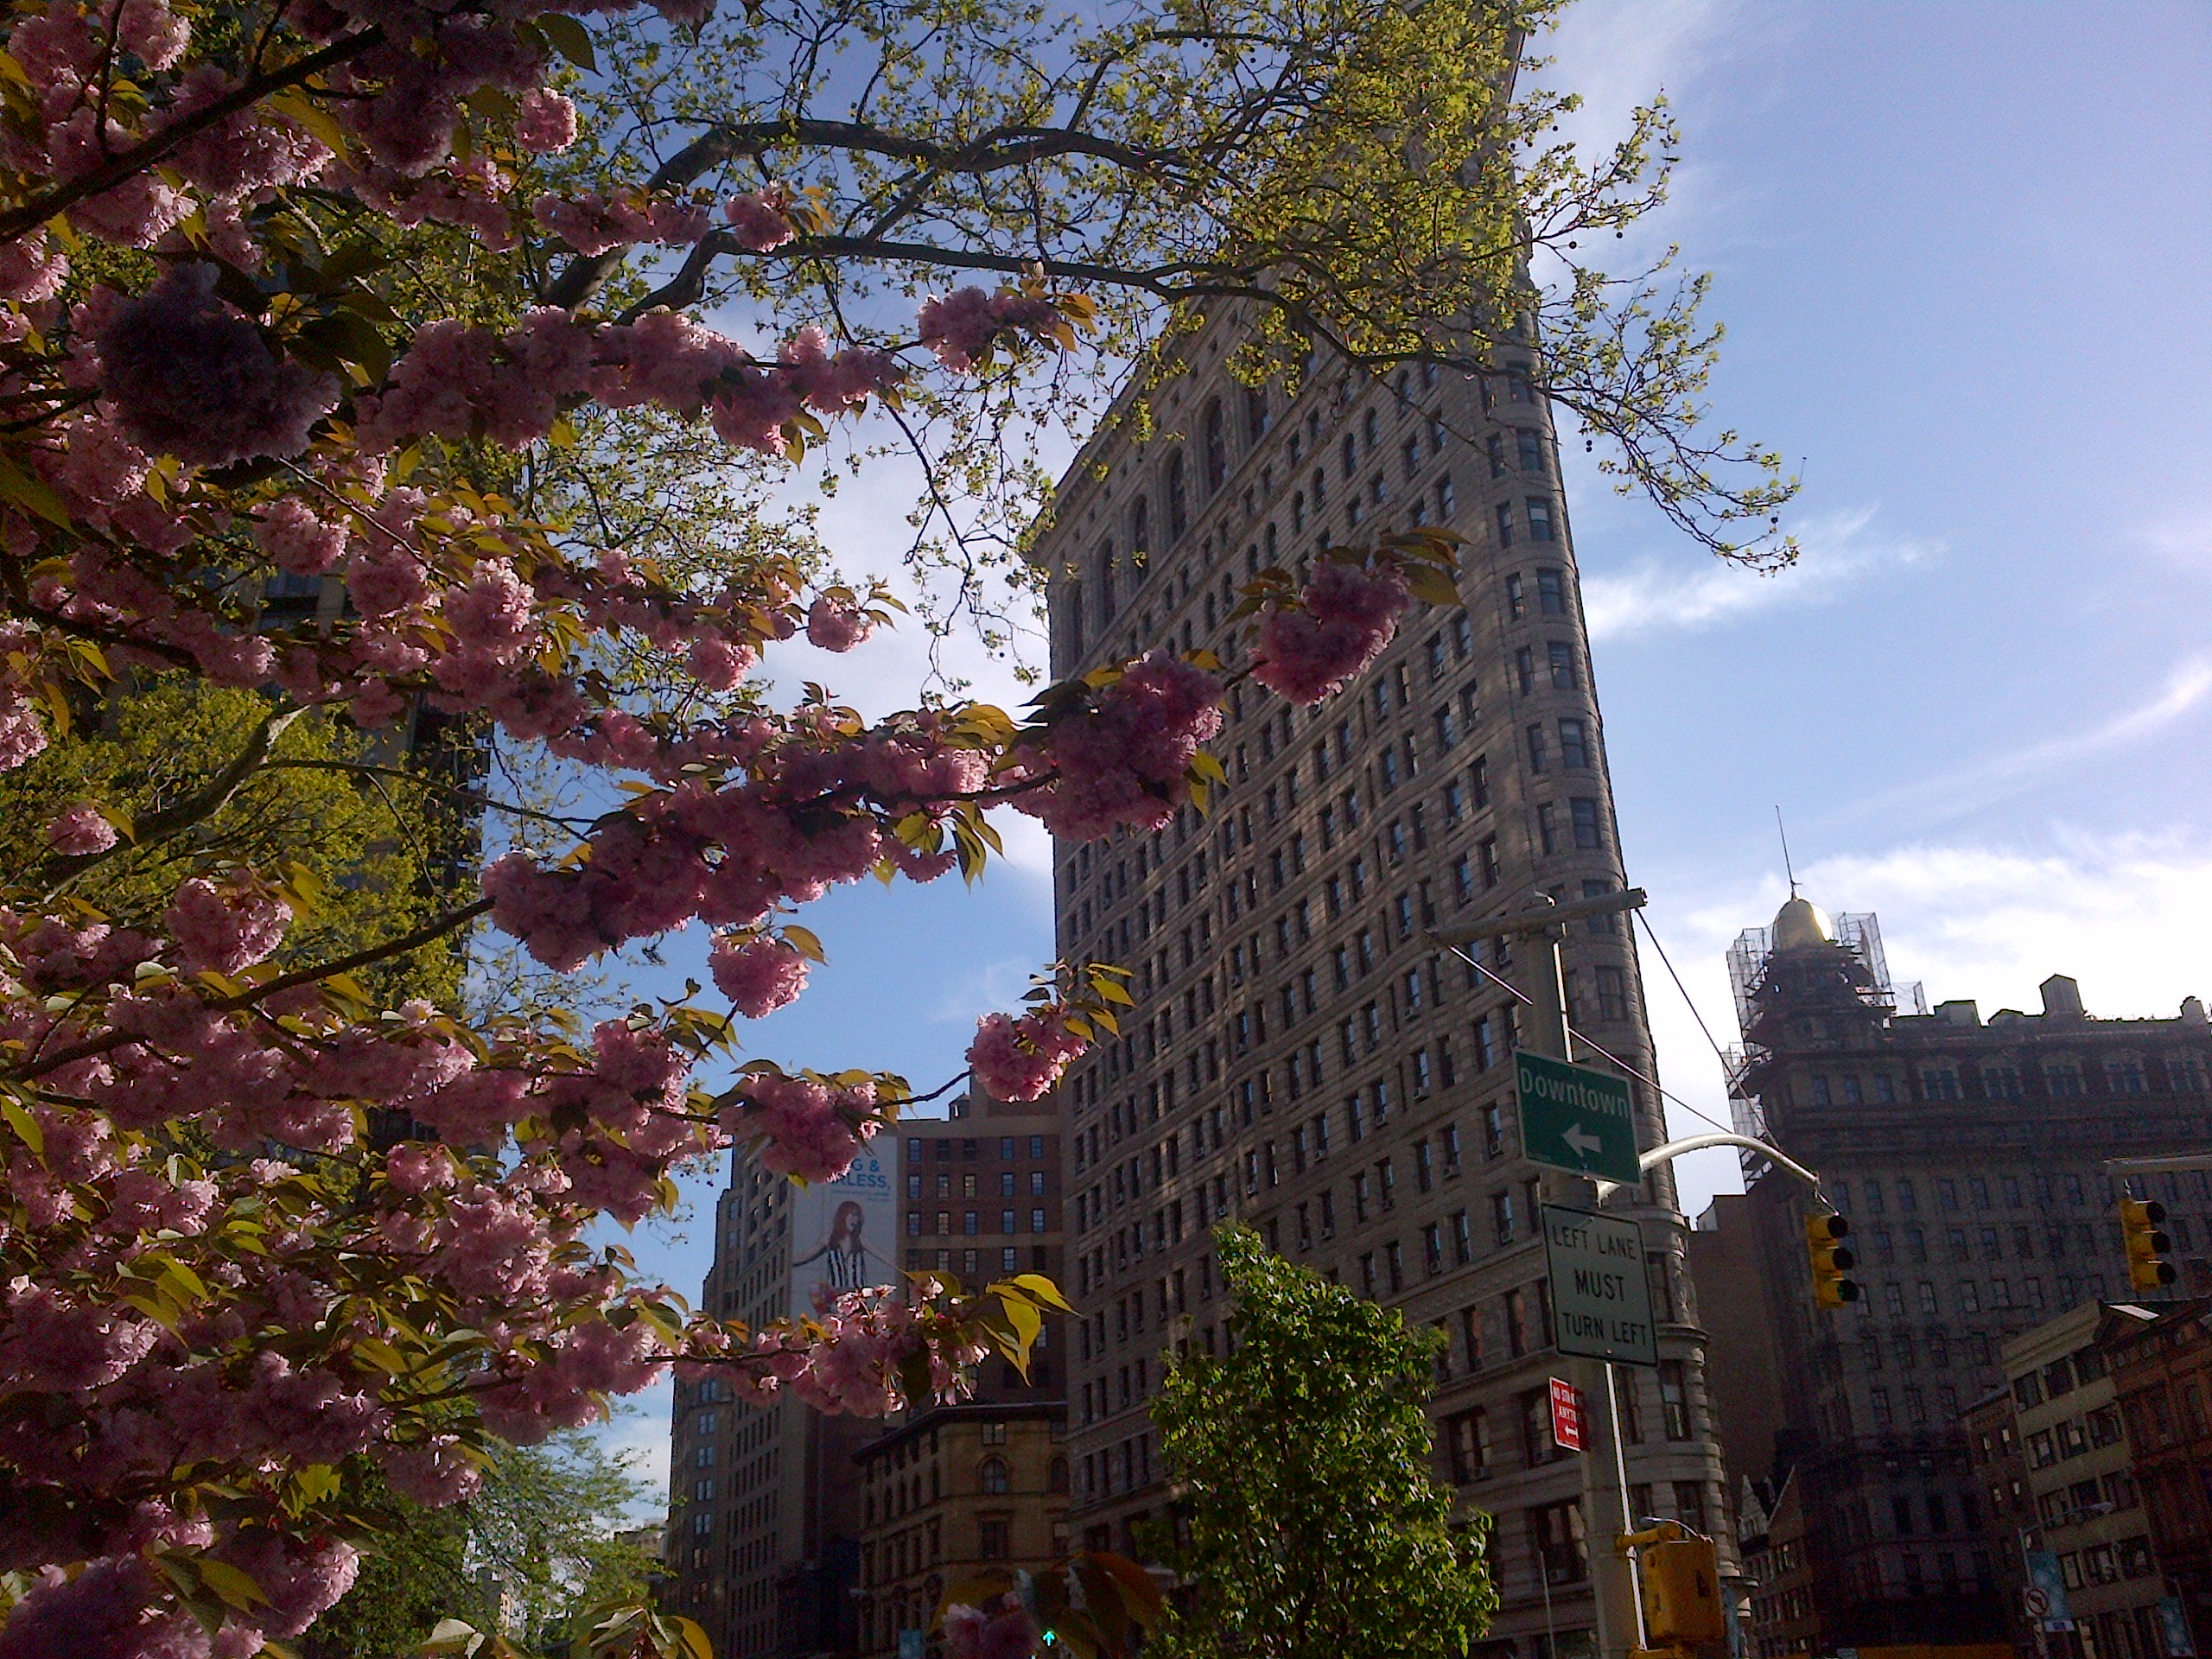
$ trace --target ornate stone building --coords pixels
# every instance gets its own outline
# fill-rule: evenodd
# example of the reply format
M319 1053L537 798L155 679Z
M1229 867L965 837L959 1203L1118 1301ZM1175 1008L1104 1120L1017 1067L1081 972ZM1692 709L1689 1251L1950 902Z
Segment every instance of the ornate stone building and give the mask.
M1246 685L1233 690L1218 748L1230 777L1208 816L1187 810L1161 832L1059 849L1054 872L1061 955L1128 966L1138 1002L1122 1039L1094 1050L1064 1084L1076 1326L1070 1407L1077 1537L1089 1547L1132 1548L1132 1524L1173 1507L1146 1408L1173 1352L1221 1344L1225 1308L1208 1230L1232 1216L1260 1228L1276 1249L1446 1333L1434 1403L1440 1474L1496 1522L1491 1554L1504 1598L1491 1650L1512 1655L1590 1650L1592 1559L1608 1564L1616 1500L1586 1514L1583 1462L1553 1447L1542 1402L1553 1372L1543 1253L1533 1212L1546 1178L1520 1155L1510 1066L1523 964L1489 953L1480 972L1430 941L1429 930L1624 885L1602 730L1552 430L1521 362L1475 379L1411 366L1379 378L1318 366L1295 397L1239 384L1226 366L1241 325L1232 311L1180 342L1182 369L1149 395L1152 439L1140 443L1131 392L1068 472L1033 556L1049 575L1055 676L1154 648L1242 656L1230 615L1243 582L1394 528L1440 524L1462 534L1461 608L1416 609L1381 659L1336 698L1299 710ZM1723 1531L1721 1468L1703 1392L1701 1342L1681 1265L1684 1225L1664 1175L1618 1196L1643 1224L1662 1327L1662 1366L1627 1376L1630 1475L1638 1508ZM1619 918L1573 926L1563 947L1574 1025L1641 1074L1653 1067L1632 940ZM1662 1137L1659 1100L1636 1084L1643 1142Z
M861 1507L859 1651L864 1659L899 1659L902 1636L911 1647L918 1637L925 1659L943 1659L944 1642L931 1630L946 1587L988 1573L1043 1570L1069 1554L1068 1505L1069 1478L1064 1402L1054 1398L975 1403L931 1409L892 1429L863 1448L857 1459Z
M1892 989L1872 917L1829 918L1794 896L1768 929L1747 931L1731 955L1745 1046L1732 1084L1740 1124L1822 1175L1824 1199L1850 1219L1862 1301L1829 1312L1815 1306L1802 1225L1817 1206L1802 1186L1751 1158L1745 1173L1768 1318L1737 1342L1767 1341L1786 1388L1777 1465L1793 1469L1806 1522L1817 1632L1813 1649L1993 1640L2002 1633L1986 1493L1970 1469L1961 1413L2002 1382L2003 1344L2065 1309L2126 1294L2127 1280L2106 1159L2199 1147L2212 1123L2212 1027L2193 996L2173 1019L2091 1018L2072 979L2047 980L2038 1014L2002 1010L1984 1021L1972 1001L1925 1005ZM2184 1278L2203 1276L2212 1249L2212 1195L2192 1177L2158 1176L2145 1192L2165 1201ZM1716 1341L1716 1367L1738 1357Z

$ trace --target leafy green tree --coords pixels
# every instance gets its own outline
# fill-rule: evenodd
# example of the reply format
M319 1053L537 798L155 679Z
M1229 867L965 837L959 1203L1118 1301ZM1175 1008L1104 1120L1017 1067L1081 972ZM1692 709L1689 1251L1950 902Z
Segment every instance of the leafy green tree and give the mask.
M0 773L0 869L33 874L55 899L119 925L155 931L181 880L213 870L246 867L283 880L296 918L276 960L327 962L406 936L454 905L474 882L479 797L468 784L459 743L430 742L408 755L318 710L283 715L269 695L168 675L124 685L86 706L72 729L22 766ZM450 936L363 964L359 984L378 1004L416 995L451 1008L459 992L463 957ZM58 856L48 843L46 826L65 807L97 801L125 837L121 849L99 859Z
M480 1490L462 1505L430 1510L388 1495L403 1519L379 1536L353 1589L313 1625L301 1643L306 1659L382 1659L416 1650L447 1620L460 1620L482 1632L500 1631L525 1652L564 1650L582 1615L620 1603L644 1601L656 1562L620 1535L645 1487L625 1460L611 1456L590 1434L572 1431L536 1447L494 1447Z
M1226 1357L1193 1355L1172 1367L1152 1409L1170 1473L1182 1486L1187 1530L1160 1550L1190 1590L1157 1645L1169 1659L1392 1659L1413 1652L1454 1654L1484 1630L1497 1601L1479 1552L1480 1535L1452 1524L1452 1494L1430 1478L1431 1437L1425 1412L1437 1336L1407 1326L1401 1316L1272 1255L1251 1230L1228 1226L1217 1231L1218 1259L1237 1309L1229 1323L1234 1343Z

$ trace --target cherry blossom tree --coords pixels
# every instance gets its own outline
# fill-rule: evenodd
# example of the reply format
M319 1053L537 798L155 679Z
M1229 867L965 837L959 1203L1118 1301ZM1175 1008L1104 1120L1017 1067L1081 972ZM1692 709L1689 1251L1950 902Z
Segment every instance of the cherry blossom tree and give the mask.
M384 1489L432 1507L469 1497L496 1442L537 1445L674 1366L716 1369L743 1399L868 1414L954 1394L990 1349L1020 1357L1058 1290L1030 1274L979 1287L927 1274L760 1329L690 1313L591 1232L668 1206L675 1167L742 1141L795 1179L832 1177L913 1097L902 1077L747 1058L719 1094L699 1074L803 987L817 946L794 914L839 884L976 873L1008 810L1072 838L1154 830L1223 781L1204 747L1238 677L1310 702L1372 662L1415 599L1450 601L1452 537L1416 530L1250 585L1248 662L1152 656L1047 690L1022 717L943 693L874 721L817 694L778 707L760 677L785 641L850 652L896 619L888 588L848 582L772 535L712 557L620 498L636 434L719 446L739 495L902 446L921 463L914 563L951 574L951 610L989 620L985 588L1033 518L1035 472L1006 442L1027 410L1084 411L1084 375L1169 372L1178 330L1211 307L1249 318L1239 373L1294 383L1315 351L1360 372L1414 359L1478 372L1508 344L1665 511L1721 550L1787 494L1760 452L1700 434L1694 400L1713 348L1688 289L1607 278L1569 251L1656 201L1666 136L1656 113L1594 171L1543 139L1560 101L1508 92L1519 42L1548 8L1473 1L1136 7L1120 22L915 0L841 6L636 0L16 0L0 71L0 771L31 762L89 711L176 684L255 695L262 711L200 789L146 812L96 797L60 803L0 898L0 1521L1 1653L234 1658L299 1633L352 1583ZM367 786L429 717L487 732L603 783L612 808L577 820L471 795L519 831L464 900L341 944L296 869L201 835L275 766L302 721L360 735L321 758ZM377 995L385 966L490 929L556 976L691 925L710 932L716 1001L655 1001L588 1027L551 1010ZM1024 1010L986 1018L969 1058L980 1084L1036 1100L1131 999L1116 969L1052 967ZM690 1639L665 1621L612 1617L597 1644L636 1651ZM337 599L304 614L268 602L284 582Z

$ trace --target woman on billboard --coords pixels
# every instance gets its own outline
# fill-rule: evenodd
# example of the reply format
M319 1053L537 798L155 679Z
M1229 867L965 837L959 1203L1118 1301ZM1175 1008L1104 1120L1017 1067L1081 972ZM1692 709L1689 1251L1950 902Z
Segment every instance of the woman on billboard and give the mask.
M815 1250L793 1264L794 1271L821 1260L824 1281L833 1293L861 1289L874 1282L869 1274L867 1250L863 1237L864 1213L861 1204L848 1199L838 1205L825 1237Z

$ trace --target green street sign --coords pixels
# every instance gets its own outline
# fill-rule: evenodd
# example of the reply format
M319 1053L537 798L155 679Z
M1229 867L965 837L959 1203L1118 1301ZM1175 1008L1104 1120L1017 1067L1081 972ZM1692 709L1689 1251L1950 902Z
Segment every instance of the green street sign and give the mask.
M1560 1352L1635 1365L1656 1366L1658 1360L1643 1249L1638 1226L1631 1220L1548 1205L1541 1206L1556 1345Z
M1524 1155L1534 1161L1567 1172L1629 1185L1641 1180L1632 1100L1627 1081L1611 1074L1516 1050L1516 1087Z

